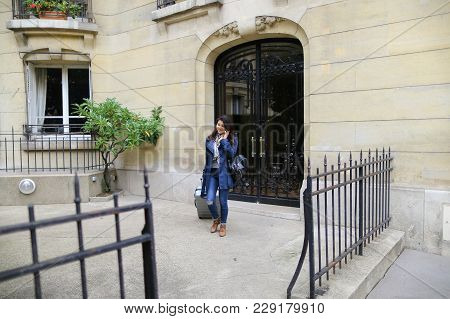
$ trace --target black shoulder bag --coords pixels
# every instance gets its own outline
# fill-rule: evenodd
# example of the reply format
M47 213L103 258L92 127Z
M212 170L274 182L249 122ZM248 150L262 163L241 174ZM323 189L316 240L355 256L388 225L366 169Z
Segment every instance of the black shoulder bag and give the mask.
M247 158L242 155L238 155L233 158L234 159L229 159L228 162L229 167L231 176L234 182L236 183L241 180L243 179L244 175L247 170L248 166L248 162Z

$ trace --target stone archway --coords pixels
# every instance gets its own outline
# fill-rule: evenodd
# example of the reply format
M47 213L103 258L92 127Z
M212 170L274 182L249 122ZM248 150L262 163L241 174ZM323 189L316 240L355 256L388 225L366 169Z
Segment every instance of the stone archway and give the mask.
M230 49L245 43L249 43L257 40L261 41L265 39L292 39L300 41L303 48L304 60L304 66L303 93L304 101L303 105L304 132L303 145L305 152L305 159L308 155L309 145L309 57L308 37L302 28L296 23L288 19L282 17L264 16L257 16L252 19L248 19L240 21L234 21L224 26L206 38L198 52L196 63L196 81L197 127L212 127L214 119L214 64L220 54ZM201 164L203 157L203 151L200 143L197 157ZM202 133L199 129L198 134L201 135L205 134L209 129Z

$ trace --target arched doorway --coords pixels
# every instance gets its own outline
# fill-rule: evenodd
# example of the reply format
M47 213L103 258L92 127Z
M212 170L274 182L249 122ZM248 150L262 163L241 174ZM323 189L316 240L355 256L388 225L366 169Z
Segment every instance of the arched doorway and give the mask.
M265 39L244 44L223 52L217 59L215 65L215 116L226 114L232 117L239 139L239 153L249 158L249 170L244 183L240 183L230 194L230 199L290 206L299 206L300 189L303 178L304 107L303 100L303 50L299 41L292 39Z

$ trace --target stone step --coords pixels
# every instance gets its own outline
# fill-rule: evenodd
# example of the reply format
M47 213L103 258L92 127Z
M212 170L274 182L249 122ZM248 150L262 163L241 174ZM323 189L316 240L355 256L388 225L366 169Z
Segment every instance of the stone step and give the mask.
M336 267L335 274L331 270L329 274L329 280L326 280L326 275L322 276L322 284L320 287L318 279L316 282L317 298L336 299L365 298L370 292L384 276L387 271L404 249L404 232L388 228L377 237L364 247L364 252L363 257L353 254L353 259L347 258L347 265L342 261L342 268ZM309 288L308 255L307 255L303 266L302 273L292 293L293 298L309 298Z
M328 281L325 274L322 278L322 286L317 280L316 287L319 298L347 299L352 298L365 298L381 279L403 250L404 246L404 232L388 228L365 246L363 256L354 255L347 258L347 265L342 261L342 269L336 267L334 275L330 270ZM229 210L242 213L293 220L298 220L300 224L298 237L272 254L279 264L287 256L294 256L298 262L303 243L303 233L304 229L302 211L298 208L259 204L236 201L229 201ZM292 292L292 298L309 298L309 257L307 253L300 275ZM324 234L322 233L322 258L325 257L325 251ZM329 224L328 236L331 244L332 228ZM336 244L338 240L338 227L335 227ZM315 264L317 269L318 263L317 246ZM317 224L313 228L317 240ZM354 229L347 228L347 232L354 231ZM340 230L344 235L344 226ZM324 227L320 228L323 233ZM331 256L331 245L329 251ZM284 264L285 268L290 268Z
M113 194L106 194L108 195L104 195L100 196L101 195L94 196L90 196L89 198L89 202L107 202L113 199ZM124 194L124 191L122 190L118 190L120 191L113 192L120 196Z

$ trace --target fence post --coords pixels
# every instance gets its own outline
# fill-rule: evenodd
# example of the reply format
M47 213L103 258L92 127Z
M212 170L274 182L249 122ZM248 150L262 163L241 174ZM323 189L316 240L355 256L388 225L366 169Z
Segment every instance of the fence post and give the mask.
M70 174L72 174L72 142L71 135L73 134L69 133L69 153L70 161L69 159L70 170Z
M74 182L75 197L74 201L76 209L76 215L81 215L81 202L80 191L79 178L77 173L75 173ZM88 299L87 285L86 274L85 259L83 258L78 261L80 261L81 279L82 289L82 293L83 299ZM77 223L77 231L78 235L79 251L82 252L84 251L84 245L82 225L82 221L80 219Z
M361 150L360 157L360 163L358 171L358 175L359 179L358 184L358 202L359 206L358 209L359 219L358 217L359 223L359 239L361 242L359 246L359 253L358 253L361 257L363 254L363 246L364 242L362 241L363 235L364 218L363 209L363 178L362 154Z
M304 202L304 219L305 217L304 227L305 231L304 232L304 240L301 255L296 269L293 277L288 287L287 292L287 299L291 299L291 296L292 290L297 280L302 268L308 247L308 235L309 237L308 229L310 229L308 222L307 211L305 201ZM305 192L303 195L305 196Z
M12 125L12 156L13 168L13 172L15 172L15 137L14 128Z
M158 294L157 281L155 248L154 239L153 217L152 210L152 205L150 200L149 191L149 187L147 170L144 168L144 175L145 201L148 205L145 209L145 224L141 234L149 234L152 240L142 243L143 253L144 278L145 288L145 299L158 299Z
M310 295L310 299L315 299L315 270L314 241L313 220L312 197L312 178L308 172L307 180L307 187L303 194L304 205L305 225L305 236L308 236L309 246L309 265ZM308 166L308 171L309 171L310 164Z
M36 235L36 231L35 227L30 227L30 234L32 249L32 256L33 264L35 264L39 263L38 252L38 248ZM34 278L34 282L35 294L36 299L41 299L42 297L40 275L39 271L37 271L33 273ZM35 221L34 206L29 204L28 209L29 217L29 221L30 223L34 223Z
M390 181L391 163L391 149L389 146L388 153L388 162L387 160L388 169L387 174L388 172L387 179L388 184L387 197L387 217L388 219L387 226L389 226L390 218L390 186L391 182Z

